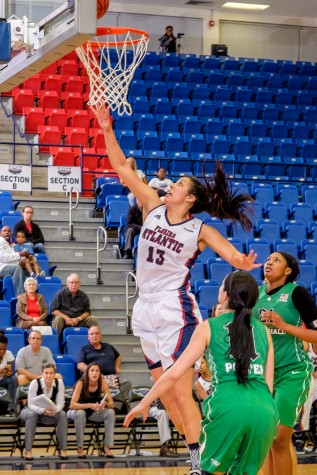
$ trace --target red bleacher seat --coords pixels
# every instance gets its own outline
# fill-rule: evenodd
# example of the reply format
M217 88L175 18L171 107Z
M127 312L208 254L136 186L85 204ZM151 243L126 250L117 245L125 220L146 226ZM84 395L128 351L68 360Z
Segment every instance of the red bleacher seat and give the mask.
M62 77L58 75L54 74L50 74L52 75L43 75L43 82L42 89L45 90L51 90L55 91L59 94L61 94L63 83Z
M56 91L50 90L40 90L38 93L38 98L37 106L44 108L42 109L52 108L56 109L60 108L60 96Z
M97 156L83 155L83 168L91 171L95 171L99 166L99 157ZM92 150L94 150L93 148Z
M23 107L23 115L21 125L22 129L24 133L31 133L36 134L38 131L38 125L45 125L46 114L43 109L39 107L38 108L34 107Z
M44 69L41 72L41 74L51 75L52 74L56 74L57 72L57 62L53 62L55 63L52 63Z
M21 84L21 88L26 89L31 89L34 95L37 97L39 89L40 90L41 90L43 79L41 74L35 74L35 75L29 78Z
M43 153L49 153L50 151L50 145L55 144L61 144L62 140L62 136L60 131L57 126L38 126L39 144L49 144L47 145L41 145L40 148L40 152Z
M73 60L66 60L62 58L58 60L57 65L57 69L59 74L62 75L70 75L74 76L78 75L78 66L79 60L71 59Z
M57 126L62 133L68 124L68 115L64 109L48 108L46 109L45 110L46 120L46 124L50 126Z
M56 166L76 166L77 162L75 153L71 148L67 147L50 147L50 155L53 156L53 165Z
M63 85L63 89L64 91L73 92L83 93L84 86L84 82L82 77L78 76L64 76L62 77Z
M31 89L21 89L15 88L13 91L13 111L12 109L13 114L15 114L22 115L23 109L23 107L33 107L34 105L34 101L35 97L34 94Z
M67 60L74 60L78 62L79 61L78 56L76 52L76 50L74 50L68 53L60 59Z
M87 110L75 110L73 111L69 111L68 115L69 117L69 126L76 127L84 127L87 132L90 126L90 115Z
M93 147L96 151L101 148L106 148L105 140L103 132L101 128L90 128L89 131L89 135L91 147Z
M63 91L61 95L62 103L62 108L66 110L82 110L84 107L84 102L83 95L80 93Z
M102 158L101 158L99 163L99 167L105 169L111 169L112 167L110 161L108 157L104 157Z
M81 145L84 147L88 147L88 135L84 128L78 127L65 127L64 132L64 143L70 145Z
M82 190L83 188L82 196L88 196L90 197L94 195L94 193L93 189L94 185L95 173L87 172L89 173L85 172L83 173Z

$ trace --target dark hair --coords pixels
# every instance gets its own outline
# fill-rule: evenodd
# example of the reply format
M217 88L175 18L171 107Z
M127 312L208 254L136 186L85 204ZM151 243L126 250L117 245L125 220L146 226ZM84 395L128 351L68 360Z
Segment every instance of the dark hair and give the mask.
M55 364L51 363L44 363L42 366L42 371L44 371L46 369L50 369L50 368L54 369L54 372L56 372L56 368Z
M22 212L23 212L27 209L25 208L31 208L34 212L34 208L30 205L27 205L22 208Z
M287 265L292 271L287 277L286 275L286 282L292 282L297 279L300 273L300 272L297 259L292 255L288 253L279 251L276 251L280 254L281 254L286 261Z
M168 29L172 29L173 31L173 26L169 25L166 27L166 31Z
M202 183L195 177L189 177L192 183L192 188L190 192L197 198L190 210L193 213L198 213L205 211L212 216L222 219L229 219L234 223L239 222L243 228L248 231L252 229L252 223L247 214L252 214L252 208L245 202L254 202L249 194L240 194L238 191L232 192L231 186L226 177L220 162L216 162L213 181L207 181L204 174L204 183Z
M239 384L245 384L248 379L248 373L250 364L250 360L254 353L254 349L251 324L250 323L251 312L258 298L259 293L258 288L258 284L252 275L245 271L234 271L227 275L224 282L224 290L227 292L229 300L228 304L229 308L234 310L234 318L232 323L229 327L230 339L230 348L227 352L235 358L235 371Z
M7 345L8 343L8 339L5 335L5 334L4 330L0 330L0 344L2 343Z
M98 390L101 395L102 389L103 377L100 366L97 362L91 362L87 367L84 373L80 379L81 380L78 380L83 382L83 393L85 398L89 398L89 378L88 374L91 367L93 366L97 366L100 370L100 374L98 382Z

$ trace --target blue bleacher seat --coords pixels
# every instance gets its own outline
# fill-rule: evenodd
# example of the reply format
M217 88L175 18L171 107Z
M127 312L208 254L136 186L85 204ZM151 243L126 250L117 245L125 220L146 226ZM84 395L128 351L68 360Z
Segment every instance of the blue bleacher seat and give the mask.
M5 210L7 211L12 210L10 211L14 210L13 203L12 195L11 192L4 191L0 191L0 211L4 211Z
M0 300L0 328L12 326L13 322L12 323L11 307L9 302L5 300Z
M129 204L127 197L122 197L117 198L112 196L112 199L108 196L107 198L105 212L105 226L108 228L118 228L120 224L120 219L121 215L128 214Z
M303 257L304 255L305 260L312 261L316 267L317 265L317 240L311 239L306 239L302 241L301 246L301 250Z
M59 292L62 288L62 287L61 283L55 282L50 282L44 283L46 282L40 282L38 286L38 293L43 295L44 298L48 309L50 309L50 305L57 292Z
M88 342L87 335L80 334L76 335L75 334L71 334L66 337L66 342L64 347L65 351L65 355L66 354L70 356L75 360L73 361L78 361L78 356L80 351L83 346L88 344Z
M3 279L2 283L2 287L3 299L10 303L11 310L11 314L12 318L15 318L16 314L16 307L17 301L11 276L5 276Z
M265 239L270 243L268 244L273 244L274 240L279 238L280 236L280 227L279 222L273 219L259 219L256 223L256 231L257 235L263 239Z
M200 262L195 262L194 266L190 269L190 276L191 274L190 281L192 291L194 291L195 287L195 283L198 279L199 280L205 279L205 267L203 263L199 261Z
M209 217L204 220L204 223L207 225L214 227L222 236L227 237L228 233L226 224L221 220L219 218Z
M303 185L301 189L302 194L302 198L303 202L310 204L313 208L316 205L317 201L317 185Z
M253 237L253 232L251 231L247 231L243 229L240 223L235 223L237 224L232 225L231 229L231 233L232 237L237 239L241 241L241 242L245 244L247 239Z
M290 239L275 239L273 243L273 250L276 252L286 252L292 255L297 258L298 256L298 252L297 245L295 241Z
M211 312L213 307L218 301L219 286L215 285L210 286L208 285L201 285L199 289L198 300L199 304L203 304L206 306L209 313Z
M256 263L263 263L271 253L271 248L269 243L267 239L259 238L249 238L251 239L247 239L246 244L247 253L249 253L252 249L257 255Z
M268 183L253 183L251 186L251 196L258 201L262 203L262 207L264 208L264 203L268 201L274 201L274 190L272 185Z
M307 237L306 232L306 227L303 222L299 221L291 220L285 220L282 224L282 233L281 237L285 237L288 239L294 240L295 241L298 248L300 247L301 243L301 241Z
M16 213L18 214L5 215L2 217L2 221L1 226L9 226L12 231L13 231L15 225L22 219L22 214L20 213Z
M267 201L264 205L264 217L270 219L276 220L279 224L281 227L282 222L287 219L288 219L288 208L286 204L286 203L279 201Z
M59 337L57 333L53 333L52 335L47 335L43 334L42 337L42 345L49 348L51 351L53 355L55 355L60 354L60 350Z
M312 261L301 259L298 262L300 272L299 279L307 289L311 289L311 283L316 280L316 267L315 265Z
M122 195L124 187L121 184L117 183L109 184L105 183L100 186L100 191L98 195L96 192L96 208L100 209L105 208L106 204L106 200L109 195Z
M296 185L288 184L278 184L276 188L276 199L279 201L284 203L289 207L290 203L293 202L298 202L299 200L299 196L298 189Z
M12 352L14 356L16 356L19 350L25 346L25 344L24 333L22 329L18 329L21 330L21 333L12 332L7 329L7 327L4 331L5 335L8 339L8 345L7 349L11 351Z
M219 284L219 286L221 285L224 279L232 270L232 266L221 258L210 258L207 262L207 274L209 279L213 280Z
M313 219L313 209L310 204L306 203L298 202L294 203L290 203L290 208L289 206L290 214L290 218L294 220L298 220L301 221L307 226L309 221Z
M63 378L64 383L66 387L73 387L77 380L76 375L76 363L72 357L68 355L55 354L53 356L55 361L57 373L61 374Z

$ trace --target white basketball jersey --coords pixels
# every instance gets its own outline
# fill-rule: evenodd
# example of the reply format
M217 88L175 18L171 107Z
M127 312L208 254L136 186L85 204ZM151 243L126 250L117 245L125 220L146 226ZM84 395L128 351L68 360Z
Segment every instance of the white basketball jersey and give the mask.
M198 248L198 239L202 224L202 221L193 216L181 223L175 224L169 224L167 217L166 205L161 205L151 211L148 215L141 230L138 247L137 270L137 278L140 291L144 294L151 294L165 291L188 290L189 284L190 270L200 252Z
M206 392L208 393L206 394L210 394L211 390L211 381L209 381L205 380L201 375L198 380L198 381Z

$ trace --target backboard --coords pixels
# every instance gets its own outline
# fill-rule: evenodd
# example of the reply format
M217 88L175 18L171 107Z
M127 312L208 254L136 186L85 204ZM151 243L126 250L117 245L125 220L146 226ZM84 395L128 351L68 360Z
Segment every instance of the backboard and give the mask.
M32 0L19 4L13 0L0 0L0 10L14 27L11 26L11 41L16 37L21 36L23 45L16 53L8 63L0 64L0 92L7 92L27 79L45 68L91 38L96 33L97 21L96 15L97 9L97 0L64 0L46 1L40 2ZM21 29L24 34L20 35Z

